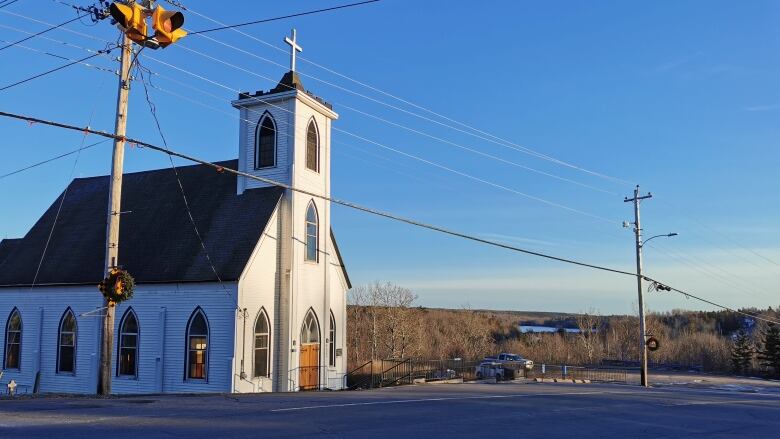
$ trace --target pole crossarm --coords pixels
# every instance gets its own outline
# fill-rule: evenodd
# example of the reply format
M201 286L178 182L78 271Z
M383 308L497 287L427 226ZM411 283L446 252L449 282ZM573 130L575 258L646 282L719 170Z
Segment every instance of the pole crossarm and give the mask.
M0 111L0 116L24 121L34 124L38 123L44 125L85 133L92 134L116 140L124 140L131 146L143 147L210 167L219 172L226 172L287 189L370 214L425 228L446 234L497 247L552 260L636 278L638 274L622 270L587 263L575 260L546 254L494 241L481 238L445 228L425 223L347 201L331 197L288 185L284 183L215 164L189 155L126 136L118 136L111 133L86 127L82 127L4 111ZM732 308L700 297L682 290L672 287L672 291L717 307L759 320L780 325L780 321L766 318ZM643 275L642 280L670 285L647 276Z

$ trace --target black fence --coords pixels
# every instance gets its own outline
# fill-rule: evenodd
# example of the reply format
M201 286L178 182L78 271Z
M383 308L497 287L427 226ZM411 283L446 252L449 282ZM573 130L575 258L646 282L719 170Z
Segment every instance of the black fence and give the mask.
M599 367L587 367L560 365L543 365L536 365L533 369L525 371L524 377L530 379L540 378L543 379L588 380L594 382L602 382L629 383L638 380L639 368Z
M413 383L417 380L423 380L427 382L458 379L469 380L476 379L476 369L482 360L467 361L455 359L437 360L407 359L387 359L369 361L355 368L347 373L347 387L351 389L362 388L376 388Z
M466 381L478 379L478 369L483 360L463 360L457 359L435 360L413 359L387 359L369 361L346 373L346 385L348 389L369 388L377 388L414 383L416 381L430 382L448 380L461 380ZM630 383L639 380L639 369L630 367L589 367L558 365L537 365L530 369L518 369L510 378L581 380L596 382ZM488 380L492 376L485 376Z

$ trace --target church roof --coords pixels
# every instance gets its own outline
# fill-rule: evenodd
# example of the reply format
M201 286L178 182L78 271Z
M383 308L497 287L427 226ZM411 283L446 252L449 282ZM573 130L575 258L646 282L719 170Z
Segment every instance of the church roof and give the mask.
M282 93L294 90L298 90L305 93L312 98L330 110L333 110L333 106L322 98L305 89L298 73L293 71L287 71L277 85L273 89L266 91L259 90L253 94L250 92L239 92L238 98L239 100L255 98L266 97L275 94Z
M128 270L138 283L173 282L197 282L217 280L191 224L177 181L171 168L126 174L123 179L122 212L120 230L119 265ZM178 167L179 174L191 211L211 260L222 280L233 281L238 280L283 192L281 188L273 187L248 190L238 196L236 176L230 173L220 173L204 165ZM109 182L109 176L73 179L65 192L65 197L35 285L96 284L104 277L105 245ZM0 286L24 286L32 283L60 203L61 194L26 235L20 239L7 239L0 241ZM236 168L237 160L218 163L222 166Z

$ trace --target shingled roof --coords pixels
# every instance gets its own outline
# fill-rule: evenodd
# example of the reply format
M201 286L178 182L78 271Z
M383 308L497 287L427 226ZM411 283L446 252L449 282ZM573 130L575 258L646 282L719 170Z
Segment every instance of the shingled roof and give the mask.
M189 219L177 181L172 169L124 174L120 234L119 263L133 275L138 283L216 281L215 277ZM249 190L238 196L236 192L236 176L230 173L219 173L203 164L178 168L191 210L213 264L223 280L234 281L239 278L282 194L282 189L274 187ZM95 284L103 278L109 182L109 176L73 179L69 187L35 285ZM24 286L32 283L61 199L60 195L24 238L0 240L0 286ZM236 168L237 160L218 163L222 166Z

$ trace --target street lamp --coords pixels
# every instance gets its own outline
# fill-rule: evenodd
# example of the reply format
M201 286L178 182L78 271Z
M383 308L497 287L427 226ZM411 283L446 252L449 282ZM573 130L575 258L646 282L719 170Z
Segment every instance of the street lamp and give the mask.
M672 232L674 233L662 234L653 236L647 239L642 242L640 242L639 247L642 248L646 243L652 239L660 237L673 237L678 235L679 234Z

